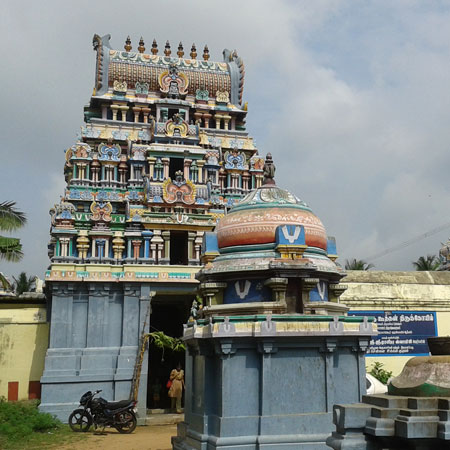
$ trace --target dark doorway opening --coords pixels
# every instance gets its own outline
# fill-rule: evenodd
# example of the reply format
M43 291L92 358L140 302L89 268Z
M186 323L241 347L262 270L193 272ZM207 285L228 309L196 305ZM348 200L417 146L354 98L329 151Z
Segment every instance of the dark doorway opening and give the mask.
M170 265L188 265L188 231L170 231Z
M152 409L170 409L170 400L166 386L171 370L177 367L179 362L183 369L185 368L185 357L184 352L175 352L158 348L155 344L150 344L149 350L148 371L147 408ZM180 337L183 335L183 325L187 322L189 315L190 307L194 299L194 295L181 295L179 296L156 296L152 301L152 311L150 321L150 331L163 331L167 336Z
M170 157L169 168L169 176L171 180L175 180L175 173L179 170L183 172L184 159L182 158L176 158L172 157L171 159Z

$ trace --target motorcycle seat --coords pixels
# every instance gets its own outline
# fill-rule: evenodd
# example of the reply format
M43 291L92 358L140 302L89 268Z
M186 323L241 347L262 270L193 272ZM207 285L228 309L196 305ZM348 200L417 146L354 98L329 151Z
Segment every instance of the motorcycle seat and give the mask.
M105 405L107 409L114 410L127 407L127 406L131 405L132 401L130 400L121 400L123 401L113 402L107 402L107 404Z

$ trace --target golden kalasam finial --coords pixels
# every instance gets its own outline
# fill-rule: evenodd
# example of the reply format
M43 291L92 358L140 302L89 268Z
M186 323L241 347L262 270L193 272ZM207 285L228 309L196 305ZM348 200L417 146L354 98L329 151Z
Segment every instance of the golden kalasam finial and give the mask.
M127 36L127 39L126 39L124 47L125 51L130 52L132 49L130 36Z
M164 52L165 56L170 56L171 54L171 50L169 41L167 39Z
M195 43L193 43L191 48L191 52L190 53L191 59L196 59L197 55Z
M207 45L205 45L203 53L203 59L206 61L208 61L210 57L209 50Z
M151 52L154 56L155 55L158 53L158 46L156 40L157 39L154 39L152 45Z
M145 49L145 45L142 35L139 42L138 52L139 51L140 53L144 53Z
M177 54L179 58L182 58L184 55L184 51L183 46L181 40L178 47L178 49Z

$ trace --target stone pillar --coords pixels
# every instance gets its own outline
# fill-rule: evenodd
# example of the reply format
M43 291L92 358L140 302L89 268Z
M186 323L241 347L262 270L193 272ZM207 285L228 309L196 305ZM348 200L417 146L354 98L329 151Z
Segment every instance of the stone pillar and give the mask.
M141 107L141 110L143 114L143 123L147 124L148 122L148 117L151 111L150 108L146 107Z
M366 374L365 363L365 354L369 345L369 338L359 338L357 344L355 343L352 347L352 351L356 357L358 370L359 374L358 383L358 397L353 400L355 402L361 402L362 396L366 394L366 379L365 372Z
M163 179L165 179L169 178L169 165L170 159L168 158L161 158L161 160L163 164Z
M80 230L78 234L77 243L78 257L82 260L86 259L87 257L87 253L89 249L89 244L88 231L86 230Z
M140 256L140 251L141 241L139 240L132 240L133 250L133 258L134 260L138 260Z
M258 174L254 177L256 177L256 188L257 188L261 187L263 179L263 175L262 174Z
M145 230L140 234L142 234L144 241L144 259L150 259L150 241L153 234L151 231Z
M223 167L219 170L219 179L220 189L223 190L225 189L225 185L226 181L225 180L227 179L227 175Z
M288 282L288 278L271 278L264 281L264 285L269 287L272 291L272 301L276 302L282 305L286 308L287 307L286 302L286 291Z
M108 236L106 239L105 237L105 250L104 257L106 258L110 258L110 251L109 253L110 247L110 240Z
M128 237L127 240L127 259L131 259L132 257L131 246L132 248L132 238Z
M141 294L139 298L139 331L140 335L143 333L149 333L150 329L151 299L155 294L150 289L150 284L141 284ZM148 363L148 348L144 354L141 374L138 395L138 420L143 424L145 421L147 413L146 409L147 393Z
M190 170L190 165L191 167L192 160L188 159L184 159L184 171L183 173L185 180L189 180L190 178L189 174Z
M204 182L203 173L203 169L206 162L205 160L197 160L198 174L198 182L199 184L203 184Z
M122 258L123 252L125 248L125 241L123 238L123 233L119 231L118 231L114 233L114 237L112 241L113 251L114 255L114 259L119 260L123 259Z
M190 231L188 233L188 264L190 265L194 265L196 264L196 260L194 250L194 241L196 237L196 232Z
M149 166L149 179L152 180L154 179L154 167L156 160L156 158L154 157L148 157L147 159Z
M195 264L200 266L201 249L203 238L204 233L203 231L199 231L196 233L196 237L194 242L195 246L194 251L195 249Z
M108 324L109 316L108 312L109 308L109 287L107 284L97 283L90 283L88 287L89 289L89 313L87 317L88 322L87 331L87 347L108 347Z
M160 264L170 264L170 231L166 230L162 231L162 237L164 241L164 256L160 259Z
M70 238L68 237L61 237L59 238L61 247L60 254L61 257L65 257L70 256L68 251Z
M337 344L336 340L328 338L325 343L324 347L319 351L323 354L325 361L325 367L326 375L325 373L326 383L325 387L326 391L325 393L326 397L326 412L333 412L334 399L333 378L333 365L334 353L336 349Z
M134 113L134 123L139 122L139 116L141 111L141 107L134 106L132 109Z
M122 329L122 340L117 359L117 369L114 376L115 382L115 400L121 400L130 397L131 387L135 364L140 342L140 319L139 321L140 309L139 299L140 293L140 284L123 283L123 306Z
M339 303L339 299L340 297L345 291L348 287L347 285L338 283L340 284L329 284L329 301L332 302Z
M106 257L105 252L105 247L106 239L96 239L97 248L98 258L101 260Z
M249 172L245 171L242 176L243 184L243 189L245 190L249 190L249 180L250 176Z
M204 305L203 311L205 314L210 306L218 304L217 294L222 290L223 290L227 287L227 283L219 282L208 282L206 283L201 283L200 288L201 294L207 297L206 305Z
M196 123L199 119L200 121L204 115L203 114L201 111L197 111L195 112L194 113L194 117Z
M137 348L140 336L139 321L135 319L139 316L139 305L138 298L140 294L140 284L130 284L126 283L124 286L124 306L123 311L122 334L122 346L134 346Z
M161 250L164 242L162 237L161 236L161 230L154 230L153 232L153 236L151 240L152 259L158 264L162 264L161 259L162 259Z
M261 416L272 416L271 406L273 401L271 394L272 390L270 374L272 370L272 355L277 353L278 349L275 343L275 340L265 339L258 343L258 352L261 356L261 364L260 381L261 385L260 412Z
M120 110L120 106L115 104L112 104L111 107L113 118L114 121L118 120L117 119L118 111Z
M221 120L223 116L221 114L217 114L217 112L214 116L216 127L216 129L220 129L221 127Z
M108 106L107 104L102 104L101 107L102 114L102 118L103 120L107 120L107 116Z
M307 278L302 281L302 312L306 314L310 312L305 310L305 305L310 302L310 291L314 289L316 287L320 280L316 278Z
M225 130L229 130L229 125L231 118L231 116L226 114L224 116L223 114L224 124L224 128Z
M54 283L51 285L52 291L52 302L50 328L50 348L70 348L72 344L72 327L73 295L74 287L72 283Z
M212 116L210 113L203 113L204 126L205 128L209 128L209 122Z
M121 118L122 122L126 122L126 115L129 108L129 107L124 105L120 105L121 114Z

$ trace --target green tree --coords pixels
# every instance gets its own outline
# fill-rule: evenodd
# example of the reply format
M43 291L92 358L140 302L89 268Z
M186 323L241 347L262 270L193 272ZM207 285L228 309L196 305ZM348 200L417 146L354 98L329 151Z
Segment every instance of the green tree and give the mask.
M374 265L370 263L367 263L363 260L358 260L354 258L354 259L350 260L346 260L345 265L345 269L350 270L368 270L374 267Z
M434 255L427 255L426 257L420 256L417 261L412 262L413 265L416 271L433 271L437 270L440 264L438 257Z
M387 384L389 379L392 377L392 371L388 371L383 368L384 364L380 362L376 361L372 364L372 365L371 369L369 373L377 379L384 384Z
M15 208L15 202L6 201L1 203L0 204L0 230L10 232L18 229L25 225L27 220L25 214L19 210ZM20 261L23 257L22 246L19 239L11 237L5 237L0 235L0 260L4 260L12 262Z
M26 273L27 272L21 272L18 277L18 278L13 277L15 282L15 290L17 295L19 295L25 292L29 292L36 277L32 276L28 277Z

